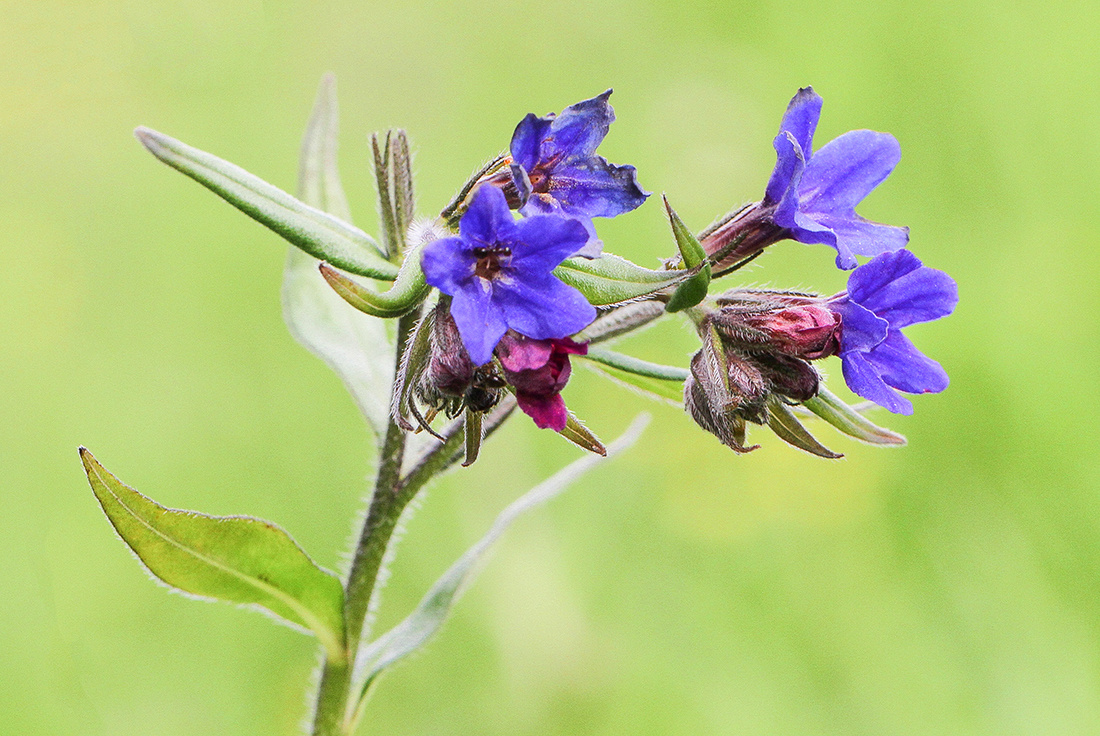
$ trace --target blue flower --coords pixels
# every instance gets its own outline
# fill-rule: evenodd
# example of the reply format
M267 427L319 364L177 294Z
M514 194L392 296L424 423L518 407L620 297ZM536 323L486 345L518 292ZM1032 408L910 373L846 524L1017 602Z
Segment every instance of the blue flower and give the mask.
M904 248L909 241L908 228L888 226L866 220L854 212L854 207L890 174L900 159L900 147L893 135L866 130L850 131L831 141L814 154L812 150L813 136L820 116L822 98L809 87L800 90L790 102L773 145L779 158L768 183L762 205L775 208L770 219L786 231L785 236L806 244L823 243L838 249L837 266L846 270L856 267L855 255L872 256Z
M560 116L550 114L542 118L529 113L516 127L510 146L513 182L520 196L522 214L561 214L578 219L586 228L588 236L584 249L578 255L593 257L599 255L602 247L591 221L592 217L611 217L631 211L641 205L649 195L637 184L635 167L614 165L595 153L616 116L608 102L611 89L596 97L567 107Z
M939 364L920 353L900 330L912 324L934 320L951 313L958 301L957 285L945 272L926 267L909 251L901 250L880 255L856 269L849 277L848 291L830 299L830 306L842 315L842 326L839 354L846 383L855 393L880 405L895 413L912 414L912 404L893 389L911 393L940 392L948 386L948 375Z
M453 298L450 310L472 362L481 366L491 360L493 350L508 328L535 340L563 338L582 330L595 318L596 311L579 291L565 284L552 274L552 270L586 243L589 234L580 222L557 215L535 215L516 221L512 216L503 193L495 187L481 186L459 224L459 236L436 240L423 249L422 264L427 282Z

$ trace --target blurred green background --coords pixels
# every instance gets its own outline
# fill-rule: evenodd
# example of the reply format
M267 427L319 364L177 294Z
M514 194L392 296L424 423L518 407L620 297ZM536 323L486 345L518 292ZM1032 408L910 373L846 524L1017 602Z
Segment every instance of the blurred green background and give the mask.
M892 131L905 152L898 170L860 209L867 218L911 226L914 252L958 279L962 301L954 317L909 332L953 377L946 394L917 398L913 417L874 416L911 439L905 450L870 449L822 427L818 436L848 457L831 463L796 452L758 429L762 450L739 458L698 430L679 409L648 402L578 369L566 399L608 440L644 409L656 418L640 445L513 529L436 642L382 680L364 734L1100 734L1100 467L1097 393L1100 145L1100 27L1094 2L1055 0L1037 6L976 0L914 3L587 1L544 3L0 1L0 732L15 734L292 734L305 713L303 686L316 662L313 641L251 612L183 599L150 582L112 533L85 482L75 448L83 443L124 480L169 506L266 517L283 524L322 565L339 567L369 471L367 431L337 379L288 337L279 309L284 243L147 154L130 135L136 124L157 128L293 190L299 139L322 72L337 73L342 111L342 172L358 225L376 230L366 135L389 126L405 126L415 145L421 212L437 211L474 166L504 147L525 112L547 113L613 86L618 120L601 150L611 161L636 164L644 187L667 192L687 223L700 228L731 205L759 197L775 158L770 143L790 95L811 82L826 100L817 144L855 127ZM429 492L406 532L378 623L394 623L507 502L579 452L521 418L490 443L475 468L450 475ZM745 274L752 283L832 292L844 286L827 247L775 246ZM672 247L657 200L628 216L599 223L609 249L650 265ZM624 345L642 357L683 364L694 347L691 331L670 323Z

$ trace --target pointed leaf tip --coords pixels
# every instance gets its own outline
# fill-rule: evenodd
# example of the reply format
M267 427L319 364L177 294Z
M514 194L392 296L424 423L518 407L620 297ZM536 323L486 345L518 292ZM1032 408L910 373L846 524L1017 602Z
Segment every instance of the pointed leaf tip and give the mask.
M239 516L217 517L166 508L119 481L102 466L87 449L81 448L80 456L93 491L113 527L150 573L172 587L201 597L261 607L299 627L314 631L330 658L344 660L343 590L338 577L316 566L291 537L277 525L256 518Z

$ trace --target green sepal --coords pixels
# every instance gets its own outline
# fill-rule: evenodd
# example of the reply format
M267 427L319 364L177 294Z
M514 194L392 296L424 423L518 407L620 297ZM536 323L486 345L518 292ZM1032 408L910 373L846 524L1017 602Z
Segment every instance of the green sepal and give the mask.
M397 276L398 267L384 259L372 237L352 225L309 205L233 164L151 129L139 127L134 132L140 142L161 161L192 178L237 208L312 256L329 262L348 272L377 279L392 280Z
M559 432L561 436L585 450L601 456L607 456L607 450L597 436L593 433L571 412L567 410L568 418L566 427Z
M805 407L840 431L852 437L871 444L901 446L906 444L906 438L902 435L874 424L823 386L820 386L818 395L802 403Z
M817 456L829 459L836 459L844 456L830 450L816 440L797 419L788 406L774 396L770 396L767 401L768 417L768 424L775 434L789 444Z
M684 266L690 269L700 267L696 273L678 286L664 308L669 312L677 312L695 306L706 298L711 279L711 267L705 251L696 237L685 225L668 201L667 197L662 196L681 258Z
M579 290L593 306L609 306L631 301L679 284L696 274L696 270L648 270L616 255L606 254L596 259L569 258L564 261L554 270L554 274L565 283Z
M420 249L416 248L407 252L405 259L391 288L383 292L378 292L349 278L324 263L319 266L321 273L329 284L348 304L369 315L382 318L395 318L407 313L417 306L426 296L430 289L425 280L420 259Z
M343 611L344 599L341 583L335 575L318 567L283 529L269 522L246 516L219 517L166 508L125 485L108 472L84 447L79 450L93 492L117 533L153 575L172 587L193 595L240 604L259 606L299 628L311 630L322 643L330 660L345 660Z
M482 430L482 414L467 407L464 413L464 422L463 426L464 436L464 459L461 466L467 467L473 464L478 457L483 437Z

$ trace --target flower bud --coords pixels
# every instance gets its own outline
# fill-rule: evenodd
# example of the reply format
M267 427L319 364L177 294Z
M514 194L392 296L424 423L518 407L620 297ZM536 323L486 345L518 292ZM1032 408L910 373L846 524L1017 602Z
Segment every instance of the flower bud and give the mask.
M492 362L476 367L468 354L447 304L440 302L435 308L431 330L427 365L420 378L417 388L418 397L428 406L435 410L443 410L449 416L456 416L464 406L478 413L486 412L498 403L501 390L505 383Z
M788 292L773 292L737 290L718 298L720 309L711 319L726 343L744 350L777 353L806 360L815 360L836 354L839 349L842 320L840 314L830 309L825 301L815 296Z
M754 363L736 351L726 349L714 327L710 326L703 333L703 348L693 356L689 375L685 382L684 393L685 408L698 424L737 452L746 452L757 448L744 446L746 420L761 423L766 421L766 404L768 393L765 377Z

